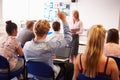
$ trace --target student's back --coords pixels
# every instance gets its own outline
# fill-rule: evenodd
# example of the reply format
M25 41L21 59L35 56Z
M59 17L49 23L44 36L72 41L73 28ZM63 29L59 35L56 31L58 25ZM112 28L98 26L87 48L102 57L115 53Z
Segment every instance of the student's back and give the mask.
M6 36L2 38L1 37L0 44L0 55L1 55L6 58L7 58L8 62L9 60L10 69L11 71L15 71L21 68L22 66L23 68L23 59L19 60L18 58L18 54L19 56L23 56L23 52L19 41L16 37L17 33L17 29L18 29L16 24L15 23L11 21L7 21L6 24L6 30L7 36ZM5 72L8 70L2 70L1 68L0 72Z
M98 70L97 73L101 75L105 75L109 77L114 77L114 78L117 77L118 75L115 76L114 74L117 74L116 72L118 72L116 71L117 69L116 68L117 68L116 63L113 59L109 57L106 57L103 55L101 57L98 63L98 67L97 68ZM80 61L76 61L77 64L77 63L80 69L79 70L81 73L84 73L85 71L87 69L85 68L85 55L84 54L78 54L77 59L79 59ZM82 58L80 59L80 58ZM111 66L111 65L113 65ZM114 70L116 70L114 71ZM96 66L97 66L97 65ZM111 73L112 72L112 73ZM114 75L114 76L113 76Z
M61 27L60 22L56 21L55 22L54 21L52 25L53 33L53 34L47 36L47 41L53 41L54 42L62 40L64 38L63 33L60 33L61 29L60 25Z
M98 73L101 74L108 76L113 80L119 80L119 74L117 65L115 61L113 60L115 59L105 57L103 53L104 48L104 44L106 32L102 25L93 25L88 32L88 42L86 47L85 52L81 57L80 59L80 55L77 56L74 66L74 80L76 80L76 79L78 76L78 74L82 74L82 73L86 76L91 78L95 78L96 75L97 77Z
M107 35L107 39L106 43L104 47L104 54L107 56L113 56L120 57L120 51L119 38L119 31L117 29L111 28L113 29L109 29L107 32L108 34Z
M61 67L60 69L60 66L53 64L52 55L54 50L55 52L56 48L59 48L65 46L69 43L70 43L72 39L70 31L68 25L66 21L66 17L64 13L60 12L58 12L58 15L60 19L61 19L63 23L63 27L65 32L64 33L66 37L62 40L54 42L50 41L46 41L46 38L49 31L50 27L49 21L45 20L40 20L36 23L33 32L34 30L35 38L33 40L26 42L23 49L26 61L30 61L28 60L34 61L38 61L46 63L52 67L54 71L55 77L55 78L59 78L61 74L63 74L64 70L63 72ZM72 80L72 78L73 72L73 64L72 66L71 64L72 68L69 68L68 73L65 69L65 74L66 76L64 77L68 78L65 80ZM69 70L70 71L72 72L71 74L70 74ZM67 65L66 63L65 67ZM69 71L69 75L68 74ZM62 73L61 72L62 70Z
M26 27L19 32L18 36L17 36L21 43L22 47L23 47L26 42L31 40L35 37L33 32L32 29L33 31L34 22L32 21L27 21L26 23Z

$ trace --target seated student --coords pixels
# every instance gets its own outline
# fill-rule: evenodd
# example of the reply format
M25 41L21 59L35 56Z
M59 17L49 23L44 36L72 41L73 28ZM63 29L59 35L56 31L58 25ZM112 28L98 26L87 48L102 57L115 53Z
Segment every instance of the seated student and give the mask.
M53 34L52 34L46 37L48 38L45 40L49 41L53 41L54 42L62 40L64 37L65 36L61 33L60 32L61 28L60 27L60 22L56 21L54 22L53 22L52 26L53 32L54 30ZM53 58L56 58L56 56L57 55L53 54ZM56 51L55 54L57 51L56 49Z
M64 32L64 38L63 40L54 42L50 41L46 41L46 37L49 31L50 27L50 25L48 21L46 20L39 20L35 25L34 29L33 29L35 36L35 38L33 40L26 42L23 48L24 53L26 61L32 60L35 61L40 61L44 62L52 67L54 71L56 80L63 75L63 73L62 74L61 76L61 72L63 72L63 67L62 69L59 65L55 65L53 64L52 55L55 52L52 52L56 50L54 49L65 46L72 41L72 36L69 29L68 25L66 21L66 15L63 13L59 11L58 12L58 17L62 20L63 24ZM70 68L66 68L65 75L66 73L66 80L72 80L73 72L73 64L66 64L64 65L69 67Z
M26 22L26 27L18 33L18 36L17 36L21 43L22 47L24 46L25 42L32 40L35 36L34 35L33 31L34 21L30 20Z
M54 30L53 34L52 34L48 36L47 37L47 41L51 41L52 40L54 42L58 40L58 41L63 39L64 37L65 36L61 33L60 32L61 28L60 27L60 22L56 21L54 22L53 22L52 26L53 32Z
M108 33L107 36L106 45L105 43L104 50L104 54L107 56L113 56L120 57L120 51L119 38L119 31L117 29L111 28L113 29L109 29L107 33Z
M18 57L18 55L23 56L23 52L19 41L16 37L17 33L17 25L14 23L10 21L7 21L6 24L6 28L7 36L3 37L0 41L0 55L5 56L3 57L7 58L8 62L9 60L10 67L10 71L15 71L21 68L22 66L23 68L24 60L22 59L19 60ZM0 70L0 72L6 72L6 70Z
M113 80L119 80L119 73L117 65L115 61L114 60L114 59L107 57L105 57L103 53L104 47L105 36L106 32L102 25L93 25L90 29L88 33L88 41L85 52L84 54L79 54L76 59L74 66L74 80L76 80L76 79L80 73L83 74L88 77L93 78L97 75L99 74L108 76Z

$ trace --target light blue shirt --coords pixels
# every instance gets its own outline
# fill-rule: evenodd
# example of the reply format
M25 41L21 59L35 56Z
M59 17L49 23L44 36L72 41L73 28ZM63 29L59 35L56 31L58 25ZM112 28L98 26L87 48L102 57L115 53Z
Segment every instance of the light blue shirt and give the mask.
M49 41L57 42L56 41L58 40L59 41L63 39L64 37L63 33L57 32L59 31L54 31L53 34L49 35L48 35L46 40Z
M54 42L50 41L41 40L37 41L32 40L25 43L23 50L26 61L32 60L33 61L40 61L44 62L48 64L52 67L53 67L52 53L54 53L54 51L58 48L63 47L70 43L72 40L72 34L71 33L68 25L66 21L64 24L63 22L64 35L64 39L63 40Z

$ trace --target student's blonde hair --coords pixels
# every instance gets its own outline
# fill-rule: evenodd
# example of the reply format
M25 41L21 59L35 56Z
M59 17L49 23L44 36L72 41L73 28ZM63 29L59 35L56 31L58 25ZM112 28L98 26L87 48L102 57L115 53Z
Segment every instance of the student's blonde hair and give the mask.
M50 28L50 25L48 21L46 20L39 20L35 25L34 29L34 33L38 36L39 36L43 37L46 33L47 34Z
M96 76L98 70L98 66L99 60L101 56L103 53L104 43L106 31L103 27L102 25L93 25L90 29L88 33L88 41L87 46L85 52L86 58L85 67L86 69L85 74L90 77L92 78Z

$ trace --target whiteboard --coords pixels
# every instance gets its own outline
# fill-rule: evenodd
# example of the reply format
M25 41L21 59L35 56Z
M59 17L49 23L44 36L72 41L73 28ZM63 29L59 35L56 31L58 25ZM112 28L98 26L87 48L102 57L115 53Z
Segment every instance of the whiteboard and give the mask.
M120 0L78 0L78 9L80 13L80 17L81 21L83 21L84 28L87 29L91 27L92 25L97 24L102 24L107 30L111 28L115 28L118 29L119 23L119 18L120 4Z

